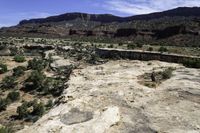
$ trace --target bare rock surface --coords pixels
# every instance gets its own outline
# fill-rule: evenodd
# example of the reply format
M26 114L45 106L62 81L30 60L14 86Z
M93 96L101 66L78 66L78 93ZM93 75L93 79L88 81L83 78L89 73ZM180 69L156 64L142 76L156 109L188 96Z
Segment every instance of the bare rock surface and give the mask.
M63 96L65 102L53 108L50 112L45 115L33 125L22 130L18 133L98 133L157 133L155 132L164 133L200 133L200 69L189 69L176 64L167 63L156 61L152 61L150 66L149 62L133 61L110 61L105 64L96 66L88 66L82 69L76 69L71 77L69 84L69 88L64 91ZM176 67L172 77L164 82L156 88L149 88L138 83L138 79L137 77L153 70L163 69L166 67Z

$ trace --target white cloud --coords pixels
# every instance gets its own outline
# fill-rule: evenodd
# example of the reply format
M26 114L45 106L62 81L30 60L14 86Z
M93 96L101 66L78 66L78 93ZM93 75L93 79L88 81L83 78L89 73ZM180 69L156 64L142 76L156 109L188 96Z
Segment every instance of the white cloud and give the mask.
M200 6L200 1L198 0L109 0L104 4L104 8L105 8L112 11L116 11L122 13L133 15L138 14L143 14L166 10L178 7L183 7L188 6L186 7Z

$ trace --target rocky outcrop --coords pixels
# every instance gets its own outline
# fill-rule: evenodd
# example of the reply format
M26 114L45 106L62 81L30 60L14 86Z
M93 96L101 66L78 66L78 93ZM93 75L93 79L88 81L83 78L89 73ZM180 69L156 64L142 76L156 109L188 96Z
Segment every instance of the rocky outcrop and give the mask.
M150 66L149 62L133 61L111 61L105 64L96 66L88 66L81 69L74 70L69 82L69 87L64 92L62 97L64 97L61 103L57 105L32 126L28 127L18 132L21 133L47 133L51 132L58 133L119 133L155 133L159 132L172 133L189 133L187 132L198 133L200 130L200 105L199 101L200 87L199 78L200 73L200 69L188 69L176 64L167 63L156 61L152 61ZM149 88L138 83L137 77L146 73L153 72L151 71L164 69L167 67L175 67L176 69L173 73L172 77L162 83L156 88Z

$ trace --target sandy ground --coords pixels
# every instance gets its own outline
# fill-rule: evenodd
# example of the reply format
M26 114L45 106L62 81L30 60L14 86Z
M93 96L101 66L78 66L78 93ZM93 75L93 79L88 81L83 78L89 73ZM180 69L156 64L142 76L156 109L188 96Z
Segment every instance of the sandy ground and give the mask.
M183 67L177 64L166 63L157 61L152 61L150 66L149 62L135 61L124 61L110 61L106 64L95 66L88 66L82 69L75 69L69 82L69 88L65 90L61 104L56 106L48 113L32 126L20 131L20 133L100 133L153 133L157 132L162 133L200 133L200 69L191 69ZM170 79L165 81L156 88L149 88L138 83L138 76L142 75L153 70L162 69L166 67L176 67L176 69L173 73L173 75Z

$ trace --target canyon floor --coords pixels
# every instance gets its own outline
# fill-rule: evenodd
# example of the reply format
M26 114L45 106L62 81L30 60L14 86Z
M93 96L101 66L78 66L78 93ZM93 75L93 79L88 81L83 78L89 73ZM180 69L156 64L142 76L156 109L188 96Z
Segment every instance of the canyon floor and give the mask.
M64 92L60 101L60 103L55 106L46 114L32 126L26 127L18 133L157 133L200 133L200 69L194 69L186 68L180 65L176 64L154 61L145 62L141 61L119 60L117 61L110 61L104 64L100 65L83 66L80 68L74 70L69 81L69 87ZM162 70L168 67L175 67L172 77L154 88L150 88L139 83L139 79L138 77L146 73L150 73L153 71Z

